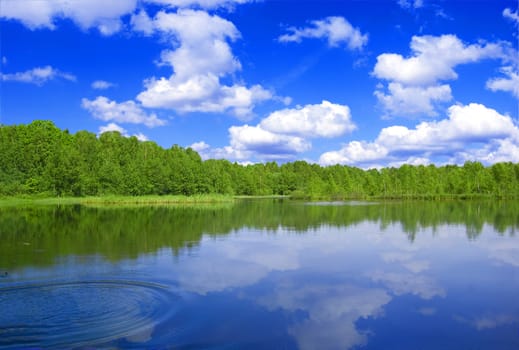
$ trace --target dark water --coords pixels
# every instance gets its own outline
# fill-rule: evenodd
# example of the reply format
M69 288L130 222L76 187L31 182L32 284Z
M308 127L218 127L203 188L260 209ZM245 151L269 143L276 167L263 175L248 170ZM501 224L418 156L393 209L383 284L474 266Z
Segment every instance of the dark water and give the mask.
M519 349L519 240L515 233L519 228L519 202L381 203L296 203L264 200L243 202L233 206L198 208L92 208L76 206L16 208L0 208L0 348L119 348L326 349Z

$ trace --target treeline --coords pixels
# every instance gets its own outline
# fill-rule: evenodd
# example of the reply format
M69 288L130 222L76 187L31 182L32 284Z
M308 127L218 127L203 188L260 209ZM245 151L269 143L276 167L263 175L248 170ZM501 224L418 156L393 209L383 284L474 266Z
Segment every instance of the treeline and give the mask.
M106 132L97 137L93 132L81 131L74 134L58 129L51 121L35 121L27 125L0 126L0 195L9 196L26 195L61 196L78 196L174 194L290 195L294 197L315 199L322 198L336 199L351 198L428 198L492 196L514 198L519 196L519 164L498 163L486 168L480 162L467 162L462 166L450 165L438 167L404 165L398 168L391 168L364 170L354 167L338 165L325 167L303 161L297 161L279 165L274 162L244 166L224 160L202 160L197 152L177 146L165 149L150 141L142 142L135 137L125 137L117 132Z

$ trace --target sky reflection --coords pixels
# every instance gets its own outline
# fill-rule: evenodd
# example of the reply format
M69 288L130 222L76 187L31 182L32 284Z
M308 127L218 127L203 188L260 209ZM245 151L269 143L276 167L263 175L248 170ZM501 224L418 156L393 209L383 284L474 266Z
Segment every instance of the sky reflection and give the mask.
M481 225L477 236L467 236L467 224L443 223L415 228L412 240L402 221L384 221L383 215L377 219L357 220L351 225L332 225L325 222L300 229L279 223L268 228L244 225L222 234L202 232L195 244L178 241L176 248L163 244L157 251L144 250L134 258L110 259L101 254L46 254L54 257L51 264L27 264L9 269L9 275L0 279L0 291L36 283L78 286L88 280L91 286L105 286L104 281L115 281L132 295L133 318L146 325L116 339L85 343L89 346L122 347L159 347L165 344L177 347L202 347L207 348L233 346L240 348L361 349L395 348L402 349L457 349L461 348L506 349L519 348L519 302L517 298L519 287L519 239L511 232L498 231L490 224ZM72 311L81 314L95 311L96 300L82 289L75 289L74 299L63 296L62 318L67 319ZM30 323L28 310L21 299L11 319L0 316L0 329L15 321ZM184 234L178 225L174 231L160 230L166 242L177 241L176 234ZM151 293L143 287L151 284L161 293ZM9 348L11 344L3 340L0 333L0 348ZM0 294L0 306L11 302ZM167 317L154 318L164 310L168 310ZM143 304L139 290L150 300ZM328 206L326 210L338 210L337 206ZM66 311L72 299L75 306ZM124 256L125 251L118 251L117 256ZM91 245L102 246L100 240Z

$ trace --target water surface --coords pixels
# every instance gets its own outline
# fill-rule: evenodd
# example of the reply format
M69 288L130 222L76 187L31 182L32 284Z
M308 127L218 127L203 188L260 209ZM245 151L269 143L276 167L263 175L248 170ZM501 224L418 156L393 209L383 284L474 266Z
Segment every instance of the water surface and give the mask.
M187 348L382 349L519 349L519 240L515 234L519 226L519 204L508 202L307 203L263 200L241 202L231 207L185 208L152 207L130 208L93 208L78 206L0 208L0 348Z

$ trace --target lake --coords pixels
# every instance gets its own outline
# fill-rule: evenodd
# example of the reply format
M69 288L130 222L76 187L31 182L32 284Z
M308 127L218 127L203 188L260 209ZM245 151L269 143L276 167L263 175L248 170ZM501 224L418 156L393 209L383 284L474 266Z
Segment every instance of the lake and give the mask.
M402 203L334 202L307 203L278 200L245 200L235 204L200 207L129 207L45 206L0 208L0 348L131 348L316 349L519 349L519 206L518 202L406 202Z

